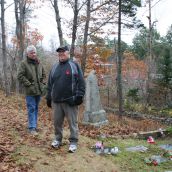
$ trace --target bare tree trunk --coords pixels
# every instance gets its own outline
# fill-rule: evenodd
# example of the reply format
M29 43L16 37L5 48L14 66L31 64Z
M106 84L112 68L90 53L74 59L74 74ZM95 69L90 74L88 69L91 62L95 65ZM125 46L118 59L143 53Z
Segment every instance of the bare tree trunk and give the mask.
M74 17L73 22L72 37L72 41L70 51L70 57L73 58L74 56L75 41L76 39L77 26L78 22L78 11L79 13L78 6L78 0L75 0L74 9Z
M146 98L146 103L149 104L150 102L150 85L151 79L150 74L151 76L152 61L152 26L151 21L152 23L151 18L151 0L148 1L149 5L149 18L148 16L149 22L149 28L148 43L148 55L147 59L148 57L147 61L148 65L148 70L147 74L148 78L146 84L146 89L147 93Z
M51 0L51 2L55 12L56 18L57 27L59 38L60 45L63 45L64 40L63 39L63 34L61 24L61 18L59 12L58 4L58 0L54 0L54 5Z
M117 92L118 90L118 94L119 110L119 116L122 117L123 107L123 103L122 88L122 73L121 75L122 71L121 73L122 65L122 59L121 55L122 57L121 48L121 0L119 0L119 11L118 26L118 67L117 65L118 69L117 76L118 87Z
M2 38L2 57L3 65L4 81L4 87L6 96L8 96L10 94L9 89L9 87L7 75L7 62L6 47L6 40L5 25L5 15L4 2L5 4L4 0L1 0L1 22Z
M23 60L24 56L25 42L25 25L26 9L26 5L27 1L23 0L14 0L15 10L16 27L17 44L17 55L15 59L16 61L16 66L17 68L21 60ZM22 93L22 87L20 83L19 83L17 79L16 82L16 92L19 93L19 92ZM14 71L15 75L17 71ZM18 69L16 68L15 68L16 70Z
M26 10L25 12L26 5L24 0L14 0L15 7L15 11L16 27L16 33L18 44L18 48L17 46L18 52L18 56L17 60L18 62L22 60L23 58L24 49L25 47L24 48L25 34L25 20L24 22L25 16L25 14Z
M82 56L81 67L84 75L85 72L85 70L87 55L87 48L88 34L89 24L90 20L90 16L91 10L90 11L91 5L91 0L88 0L87 3L87 14L85 28L84 33L83 48L83 52Z

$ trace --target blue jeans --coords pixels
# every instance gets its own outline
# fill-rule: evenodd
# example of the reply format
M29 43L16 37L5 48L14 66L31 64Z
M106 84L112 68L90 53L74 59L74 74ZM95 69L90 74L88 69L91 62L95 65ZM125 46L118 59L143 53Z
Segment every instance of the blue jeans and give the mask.
M33 130L37 128L38 111L38 107L41 97L41 96L37 95L39 96L26 96L27 109L28 113L28 126L29 130Z

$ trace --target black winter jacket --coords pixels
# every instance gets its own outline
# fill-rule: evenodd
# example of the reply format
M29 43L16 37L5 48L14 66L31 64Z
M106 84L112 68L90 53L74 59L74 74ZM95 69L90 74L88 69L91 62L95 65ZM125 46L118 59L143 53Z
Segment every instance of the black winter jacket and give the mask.
M64 102L66 102L71 105L75 105L75 101L77 96L83 97L85 93L85 83L83 75L81 70L78 64L73 61L69 60L68 61L60 63L55 64L52 68L49 75L48 83L48 87L47 99L57 103Z

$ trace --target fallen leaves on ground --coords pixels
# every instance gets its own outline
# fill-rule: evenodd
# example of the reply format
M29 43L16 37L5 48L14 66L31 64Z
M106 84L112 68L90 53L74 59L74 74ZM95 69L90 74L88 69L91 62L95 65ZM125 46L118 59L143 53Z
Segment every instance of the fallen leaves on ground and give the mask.
M46 105L45 99L43 98L40 105L39 118L39 128L40 132L44 133L42 137L43 138L34 136L28 134L27 127L27 114L25 102L24 97L20 95L16 96L16 95L5 97L2 91L0 91L0 114L1 118L0 123L0 171L4 172L8 171L13 172L34 172L33 166L31 164L35 162L39 159L39 156L37 157L30 158L28 162L21 164L17 164L15 160L11 155L17 151L19 145L26 145L32 147L40 147L45 154L48 155L54 156L54 151L48 146L47 142L51 142L50 134L53 134L53 129L52 114L51 109L47 108ZM112 114L108 114L107 117L110 124L103 126L99 128L93 126L83 125L80 119L79 124L80 134L88 137L95 138L99 136L104 136L108 137L110 136L129 135L133 133L136 133L140 131L146 131L152 129L157 129L157 127L163 128L162 125L154 121L149 120L145 120L139 121L123 117L120 121L119 118ZM20 156L25 157L30 156L26 153L22 152ZM59 155L66 156L60 149L58 152ZM45 165L49 165L48 161L41 162ZM68 127L66 120L65 121L65 127ZM84 112L80 111L80 116ZM89 162L89 159L86 160ZM43 129L46 128L47 130Z
M80 124L79 126L80 130L80 133L85 136L92 137L90 138L105 137L112 137L119 136L124 137L128 135L129 136L134 134L132 133L138 133L141 131L147 131L154 130L165 127L166 126L160 123L149 119L139 120L132 119L125 117L124 117L121 119L117 118L119 117L113 114L109 114L108 113L107 118L110 124L99 127L92 126Z

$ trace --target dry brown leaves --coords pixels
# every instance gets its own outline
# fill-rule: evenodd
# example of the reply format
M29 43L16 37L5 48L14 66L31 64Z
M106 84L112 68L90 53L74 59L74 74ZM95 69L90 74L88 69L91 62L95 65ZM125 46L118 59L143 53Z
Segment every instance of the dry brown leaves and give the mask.
M0 91L0 125L0 171L4 172L8 171L13 172L13 171L24 172L34 172L32 165L29 163L27 164L17 165L15 161L11 156L17 149L21 145L26 145L30 146L39 147L46 149L45 153L50 154L53 152L48 146L47 142L50 142L50 134L53 134L53 127L52 118L51 113L52 115L51 109L47 108L46 105L45 99L42 99L40 106L39 117L39 122L38 122L41 133L45 133L40 137L35 137L28 134L27 129L27 114L25 102L24 97L20 96L15 96L5 97L2 91ZM97 138L98 136L105 135L106 137L110 136L125 135L129 135L133 133L136 133L140 131L144 131L151 130L159 128L163 128L164 127L160 124L150 120L145 120L139 121L131 119L126 118L118 119L118 117L112 114L107 115L109 121L109 125L104 126L97 128L92 126L84 125L80 122L79 123L80 134L86 136L93 138ZM81 108L80 112L79 121L83 120L82 119L83 109ZM34 159L29 160L31 163L35 161ZM67 122L65 120L65 126L68 126Z
M8 171L9 172L33 172L32 168L31 168L30 164L18 165L17 165L12 157L12 155L16 150L19 144L23 144L24 136L26 136L26 133L24 129L26 126L26 117L22 117L27 115L23 114L20 114L20 110L23 109L25 110L23 103L19 106L19 102L24 101L20 97L20 101L18 96L14 97L13 96L9 97L5 97L3 93L1 91L0 93L0 98L1 96L0 103L0 114L1 118L0 121L0 134L1 132L0 139L0 171L4 172ZM21 136L19 140L18 141L16 137L15 139L15 132L19 132Z
M140 120L131 119L126 117L120 118L117 117L119 116L112 114L108 114L107 116L109 123L110 124L101 127L97 127L85 125L80 124L79 126L80 130L80 133L85 136L91 137L92 138L96 138L100 136L110 137L119 136L123 137L131 135L133 135L133 133L138 133L141 131L146 131L155 130L160 128L164 128L165 126L160 123L154 121L149 119Z

